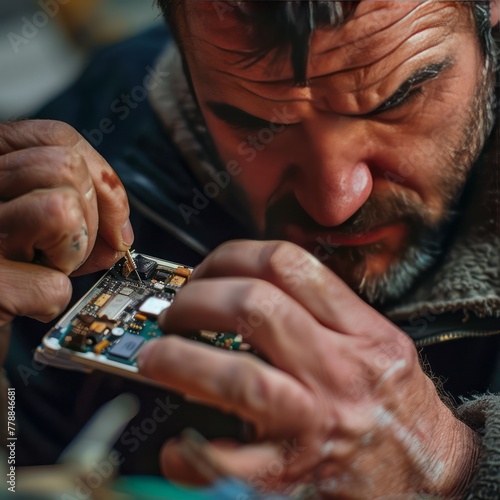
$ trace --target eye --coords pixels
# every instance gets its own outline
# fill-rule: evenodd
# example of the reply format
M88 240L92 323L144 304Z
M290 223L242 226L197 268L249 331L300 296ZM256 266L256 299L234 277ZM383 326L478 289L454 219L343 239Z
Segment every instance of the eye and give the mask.
M415 87L399 92L393 96L375 111L375 114L379 114L397 109L404 106L409 104L416 100L424 94L424 89L420 86L419 87Z
M230 127L236 130L240 130L252 132L260 130L264 128L269 128L271 125L276 126L281 126L281 124L272 122L256 117L248 115L242 119L234 120L224 120Z

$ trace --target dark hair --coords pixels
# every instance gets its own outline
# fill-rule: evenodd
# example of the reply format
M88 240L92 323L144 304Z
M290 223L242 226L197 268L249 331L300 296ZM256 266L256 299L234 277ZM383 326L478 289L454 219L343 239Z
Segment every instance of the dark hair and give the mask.
M244 1L226 0L218 4L226 3L244 23L258 27L255 33L256 49L248 58L250 64L260 59L275 47L278 51L288 50L294 73L294 79L297 86L307 85L307 68L311 37L315 29L326 26L340 27L349 20L361 0L254 0ZM489 0L476 0L471 2L476 22L476 27L485 57L496 60L498 54L496 45L491 33L489 17ZM179 39L175 17L178 7L191 0L156 0L163 12L175 36Z
M248 25L258 27L255 33L256 45L255 51L250 55L248 64L252 63L266 55L270 49L289 50L296 84L303 86L307 84L307 67L311 36L315 29L325 26L339 27L347 21L359 4L359 0L354 1L346 0L341 1L321 0L257 0L242 2L234 2L230 0L224 2L233 10L235 15ZM176 29L175 15L178 7L184 2L190 0L158 0L158 4L162 10L174 34L178 37Z

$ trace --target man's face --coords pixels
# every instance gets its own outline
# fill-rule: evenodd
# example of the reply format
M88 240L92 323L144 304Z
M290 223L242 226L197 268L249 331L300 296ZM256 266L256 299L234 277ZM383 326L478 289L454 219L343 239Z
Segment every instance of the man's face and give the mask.
M489 90L483 70L484 65L470 9L459 3L429 2L381 2L363 1L351 19L341 28L324 27L313 33L308 66L309 86L299 88L293 84L293 70L287 53L271 53L250 66L244 54L255 50L255 38L250 36L230 10L222 12L205 4L188 12L184 34L186 55L198 101L223 164L236 160L243 170L234 180L245 194L254 222L265 237L289 240L309 250L372 302L400 295L432 260L440 230L449 218L449 210L461 191L484 138L484 103Z

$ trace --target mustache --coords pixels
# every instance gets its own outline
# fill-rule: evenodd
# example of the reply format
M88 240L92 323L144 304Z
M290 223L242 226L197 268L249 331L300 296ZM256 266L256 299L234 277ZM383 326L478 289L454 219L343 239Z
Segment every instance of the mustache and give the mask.
M302 207L293 194L287 194L271 205L266 213L266 237L272 238L280 234L280 229L291 224L298 226L306 232L316 233L330 229L336 233L348 236L363 234L377 227L403 221L407 222L412 226L434 228L434 224L431 210L415 195L411 195L405 190L383 194L372 194L368 200L347 220L341 224L333 227L328 227L318 224Z

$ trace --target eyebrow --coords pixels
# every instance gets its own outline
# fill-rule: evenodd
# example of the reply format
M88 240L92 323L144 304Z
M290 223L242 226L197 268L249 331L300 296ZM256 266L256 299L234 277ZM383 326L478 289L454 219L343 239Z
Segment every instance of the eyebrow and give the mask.
M220 102L208 101L205 103L215 116L229 125L238 127L247 128L259 127L272 123L272 120L266 120L253 115L233 105Z
M363 116L368 117L376 115L393 107L405 99L408 95L416 86L424 84L428 81L436 79L442 73L453 65L453 61L449 58L447 58L440 62L430 64L414 72L409 78L404 81L392 95L371 111L362 115Z
M395 106L400 102L404 100L408 95L417 85L421 85L428 81L435 79L447 69L453 65L452 59L448 58L440 62L430 64L416 71L400 85L396 91L373 110L356 116L370 118ZM252 128L257 127L272 123L272 120L266 120L253 115L233 105L227 103L211 101L207 101L205 104L217 118L231 126Z

